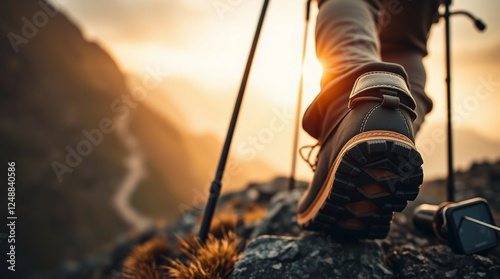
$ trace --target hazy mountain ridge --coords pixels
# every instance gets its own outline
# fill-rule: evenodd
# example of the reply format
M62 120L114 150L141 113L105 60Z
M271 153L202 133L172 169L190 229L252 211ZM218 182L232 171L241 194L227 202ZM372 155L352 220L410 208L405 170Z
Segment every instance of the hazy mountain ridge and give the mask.
M208 188L215 172L222 147L222 141L218 138L211 134L195 134L188 132L186 123L172 123L146 101L142 107L138 107L131 122L131 127L144 149L150 170L162 185L169 187L170 195L167 200L156 199L156 202L141 202L136 198L133 204L150 215L160 217L177 217L187 209L197 207L208 199ZM230 157L225 171L224 184L224 190L242 187L258 173L258 177L273 177L273 169L264 162L259 160L245 161L239 161ZM151 198L159 193L152 194L155 190L150 186L138 188L138 195L144 195L148 191ZM165 101L159 104L168 105ZM220 125L227 125L225 122Z
M458 127L454 127L453 136L453 144L454 164L455 170L464 170L468 168L472 162L487 161L493 162L500 158L500 143L494 141L484 137L472 129ZM446 127L443 122L443 125L429 124L429 126L424 125L417 137L416 141L417 147L424 160L424 168L425 174L424 178L428 180L442 177L447 175L447 148Z
M220 140L208 135L193 135L183 130L183 123L175 124L145 102L137 102L137 107L129 106L123 98L132 96L123 75L112 58L95 43L86 41L78 27L62 14L44 3L33 0L1 2L0 7L0 60L4 66L0 70L0 152L3 162L15 161L17 165L17 215L24 221L17 227L19 246L17 250L19 276L31 277L32 272L51 269L59 265L61 260L77 260L128 230L128 225L121 219L111 201L125 174L124 160L128 152L115 131L107 132L103 130L102 120L112 128L120 118L131 116L129 127L144 151L147 177L140 182L130 202L143 213L162 218L170 218L196 206L205 200L208 185L213 174L221 145ZM94 135L96 143L87 154L81 142L91 142L88 134ZM251 175L250 170L240 172L234 183ZM7 254L5 243L0 243L1 255ZM42 12L47 18L47 22L40 24ZM173 105L162 101L165 110ZM102 142L96 133L102 132ZM250 164L262 166L259 161ZM7 213L3 209L1 217ZM6 187L3 194L7 196Z
M96 244L112 239L118 233L126 229L126 225L119 219L107 197L112 195L123 172L121 162L126 152L114 134L106 134L98 145L91 147L92 151L85 156L69 155L70 151L76 152L79 143L88 140L82 130L91 131L99 127L100 120L114 117L108 106L120 93L126 92L123 80L111 58L95 44L84 41L78 28L59 13L49 16L37 1L4 1L0 10L1 38L0 43L0 59L5 67L1 68L0 86L2 101L0 105L1 157L4 161L15 161L17 166L17 213L21 221L17 227L18 249L18 269L20 274L29 270L56 267L60 258L77 259L93 249ZM13 35L26 37L27 43L18 44L18 52L10 39ZM33 16L37 13L46 15L47 23L34 25ZM62 172L58 178L52 166L57 161ZM2 245L3 256L6 247ZM31 28L31 33L25 31ZM91 61L97 61L94 66Z

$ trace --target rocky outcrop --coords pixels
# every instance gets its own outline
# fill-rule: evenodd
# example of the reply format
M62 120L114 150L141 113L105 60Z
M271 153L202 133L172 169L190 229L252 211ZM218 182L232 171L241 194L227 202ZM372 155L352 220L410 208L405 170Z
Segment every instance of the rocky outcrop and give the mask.
M296 225L295 218L296 204L306 187L306 183L298 183L297 188L293 190L286 189L288 184L286 178L279 178L267 183L250 185L242 191L228 194L221 197L215 223L221 223L217 217L230 212L234 213L235 232L246 241L246 245L229 278L500 278L500 247L483 255L455 255L449 247L439 242L435 237L426 235L415 229L411 223L411 214L414 204L402 213L395 213L388 238L381 240L364 240L349 242L344 242L324 233L305 231ZM169 243L175 244L178 239L174 236L186 237L197 233L201 210L194 210L186 213L177 222L166 227L157 228L139 236L132 237L118 245L110 252L106 262L94 259L72 269L66 269L64 278L72 278L76 273L87 279L81 272L92 272L100 278L112 278L112 274L119 274L123 260L132 247L158 235L166 236ZM457 178L462 179L461 183L473 183L479 192L469 190L468 194L489 193L485 189L498 179L500 172L500 162L493 164L476 164L467 172L458 173ZM437 187L444 188L442 181L423 184L418 203L428 201L438 201L443 198L435 195ZM492 196L483 196L493 204L497 200L493 189ZM176 259L179 254L173 249L168 256ZM478 182L481 176L483 183Z
M392 278L392 272L384 265L383 250L375 241L362 241L354 243L338 243L323 235L311 234L300 237L266 236L261 236L251 241L244 251L242 258L238 261L230 278L339 278L351 278L354 270L358 278Z
M286 190L278 191L271 201L267 216L254 228L253 236L236 266L231 278L354 278L403 278L500 278L499 248L485 256L474 255L468 256L454 254L449 247L438 242L435 237L425 235L415 229L411 223L411 211L407 210L394 216L389 236L383 240L362 240L358 242L345 243L337 240L331 236L320 233L301 231L294 222L295 214L295 206L304 188L290 192ZM422 196L428 196L427 187L423 185Z

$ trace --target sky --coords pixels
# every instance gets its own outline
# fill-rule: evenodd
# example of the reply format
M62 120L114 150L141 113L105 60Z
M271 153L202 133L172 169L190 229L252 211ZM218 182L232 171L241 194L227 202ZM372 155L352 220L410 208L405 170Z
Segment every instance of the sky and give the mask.
M172 105L163 109L181 120L192 131L198 133L213 133L222 139L225 135L255 28L263 1L223 0L120 0L98 1L53 0L52 2L79 25L87 39L96 42L108 51L125 73L137 80L147 75L151 68L158 68L168 73L159 90ZM232 154L242 160L264 159L285 175L290 169L291 146L300 70L305 1L272 0L269 6L233 143ZM500 0L455 0L452 8L469 10L485 21L488 27L485 33L478 33L469 20L459 16L452 18L453 100L457 128L470 129L489 139L500 143L500 129L496 120L500 118L500 67L500 16ZM432 30L429 40L429 55L425 60L428 76L426 90L434 101L435 109L427 118L424 130L443 126L445 118L444 45L444 30L442 20ZM321 68L315 57L313 36L314 20L317 9L313 8L304 73L305 77L303 111L319 91ZM299 177L308 178L312 174L304 163L299 163ZM301 131L300 145L314 144L314 140Z

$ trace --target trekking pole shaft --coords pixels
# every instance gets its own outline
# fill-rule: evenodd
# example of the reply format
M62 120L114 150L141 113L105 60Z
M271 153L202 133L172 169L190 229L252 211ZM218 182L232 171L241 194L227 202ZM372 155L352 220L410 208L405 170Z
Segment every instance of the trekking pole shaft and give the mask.
M447 196L447 201L454 201L454 194L455 190L454 185L453 155L453 148L452 125L451 90L452 86L451 81L451 62L450 21L451 14L450 11L451 0L445 0L445 11L444 15L445 23L445 33L446 55L446 73L447 107L447 139L448 143L447 147L448 163L448 173Z
M215 176L210 188L210 193L200 228L199 234L199 238L202 243L204 243L207 237L220 193L222 186L222 180L232 140L238 117L243 98L250 72L256 50L257 44L259 39L265 16L269 2L269 0L264 0L263 6L257 26L244 72L240 86L226 137Z
M296 109L295 124L295 128L293 140L292 151L292 156L291 173L289 183L289 189L291 190L295 188L295 177L296 171L297 153L299 137L299 132L300 118L302 103L303 94L304 72L304 67L306 55L307 41L309 24L310 12L310 8L312 0L308 0L306 4L306 15L305 28L303 40L301 67L299 84L298 97Z

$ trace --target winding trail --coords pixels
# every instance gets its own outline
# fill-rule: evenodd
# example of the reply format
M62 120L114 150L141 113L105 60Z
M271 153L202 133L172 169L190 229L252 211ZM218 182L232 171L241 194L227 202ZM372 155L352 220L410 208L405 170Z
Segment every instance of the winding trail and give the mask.
M118 214L131 226L138 230L143 230L152 224L152 220L136 211L130 204L130 198L134 191L139 185L142 179L145 177L146 173L144 159L144 155L137 140L130 130L129 125L129 116L122 118L115 118L116 131L119 138L123 143L125 147L129 152L128 156L125 159L126 173L113 198L113 203Z

